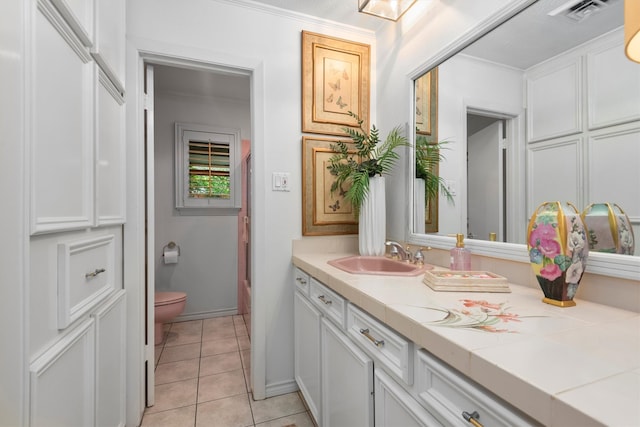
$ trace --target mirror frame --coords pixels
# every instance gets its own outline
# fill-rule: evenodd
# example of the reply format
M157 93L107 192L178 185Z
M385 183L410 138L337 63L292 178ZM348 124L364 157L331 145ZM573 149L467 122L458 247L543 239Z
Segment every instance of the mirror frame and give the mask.
M415 112L415 80L425 73L436 67L503 23L539 0L517 0L510 4L480 23L471 31L446 46L437 54L407 75L408 83L410 89L410 111ZM637 281L640 276L640 256L624 256L600 252L590 252L585 272L589 273ZM469 239L464 244L473 254L526 263L530 262L526 244L520 244ZM408 243L440 249L448 250L455 246L455 238L446 236L413 233L413 209L407 209L408 217L406 231L406 239ZM413 206L414 200L413 179L415 175L414 152L412 148L408 152L406 169L409 179L406 196L410 202L409 206ZM411 115L409 129L416 129L415 114ZM415 145L415 132L410 132L408 136L412 147Z

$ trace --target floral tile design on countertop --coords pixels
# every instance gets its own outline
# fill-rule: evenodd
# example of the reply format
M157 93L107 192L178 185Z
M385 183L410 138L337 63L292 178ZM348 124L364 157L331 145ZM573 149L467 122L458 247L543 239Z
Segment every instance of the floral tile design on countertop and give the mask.
M460 299L463 307L459 308L443 308L419 306L413 306L417 307L442 312L444 315L443 319L433 320L426 323L436 326L455 328L464 328L494 333L517 333L519 332L509 328L508 324L512 322L519 323L524 319L531 317L547 317L545 316L523 316L509 311L511 308L507 302L491 303L485 300Z

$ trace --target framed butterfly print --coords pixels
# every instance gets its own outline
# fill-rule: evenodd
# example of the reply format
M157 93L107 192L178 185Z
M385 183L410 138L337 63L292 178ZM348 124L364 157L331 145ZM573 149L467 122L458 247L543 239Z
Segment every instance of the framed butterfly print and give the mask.
M438 95L438 69L435 68L415 80L415 114L416 130L419 134L435 136L433 139L435 142L437 133L435 128L437 121Z
M302 131L328 135L347 135L342 128L349 127L357 127L357 121L347 113L351 111L363 120L363 128L369 130L370 52L370 45L330 37L314 33L302 31Z
M303 137L302 141L303 149L302 173L303 191L303 236L320 235L356 234L358 230L358 222L351 205L344 197L345 188L331 194L331 186L335 179L328 170L329 158L336 153L330 146L338 140L332 139L309 137ZM355 145L352 151L356 152Z

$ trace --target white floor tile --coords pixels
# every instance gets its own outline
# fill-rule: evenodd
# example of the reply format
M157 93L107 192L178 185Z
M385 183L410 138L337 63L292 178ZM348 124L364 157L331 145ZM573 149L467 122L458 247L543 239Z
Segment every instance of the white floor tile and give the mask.
M273 427L314 427L313 422L297 392L258 401L252 401L250 385L250 342L244 316L236 315L162 325L166 335L162 344L155 347L156 370L155 405L145 411L141 427Z

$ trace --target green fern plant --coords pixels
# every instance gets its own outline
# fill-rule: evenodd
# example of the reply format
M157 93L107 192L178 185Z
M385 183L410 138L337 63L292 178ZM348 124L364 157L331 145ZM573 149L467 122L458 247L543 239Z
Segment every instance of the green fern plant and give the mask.
M400 156L396 150L400 147L409 145L399 126L391 130L386 139L381 141L379 135L379 130L373 125L368 133L362 126L363 122L355 113L349 111L349 115L355 118L358 124L358 129L350 128L344 128L350 137L355 148L355 153L352 147L342 140L331 145L331 149L336 152L330 159L327 168L335 178L330 190L332 195L337 191L353 206L355 215L359 214L360 208L369 191L369 179L377 175L381 175L389 173Z
M439 163L445 159L442 150L447 148L445 146L449 141L431 142L423 135L417 135L416 142L415 156L416 166L416 178L422 178L425 182L425 200L429 200L437 197L440 190L451 204L455 203L453 197L446 185L446 181L437 173Z

